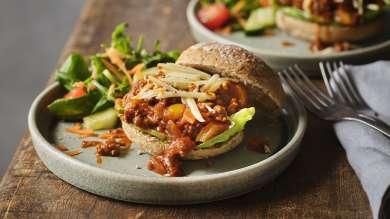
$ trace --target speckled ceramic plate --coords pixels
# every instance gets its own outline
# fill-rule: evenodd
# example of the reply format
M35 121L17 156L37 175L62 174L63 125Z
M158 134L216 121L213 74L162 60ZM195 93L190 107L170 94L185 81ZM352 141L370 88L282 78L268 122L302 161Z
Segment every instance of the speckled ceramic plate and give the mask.
M137 145L132 145L132 149L118 157L104 157L101 164L96 164L95 148L82 149L82 154L71 157L58 150L54 145L63 145L71 150L79 148L82 139L65 131L65 129L73 124L56 120L47 109L47 105L55 99L63 95L64 91L59 84L55 83L42 92L35 100L32 105L29 114L28 123L35 149L43 163L56 175L65 181L84 190L100 195L116 199L140 203L167 204L185 204L207 202L223 199L245 193L259 187L273 179L278 175L291 163L299 149L299 144L304 133L306 125L306 115L304 109L296 100L289 90L287 92L288 96L282 117L276 121L269 121L265 119L260 119L249 124L246 134L246 139L237 149L213 159L211 167L205 160L197 161L183 161L186 176L173 178L163 177L148 171L146 167L149 155L138 155ZM272 153L262 154L248 150L245 146L248 138L254 135L268 138L271 145Z
M272 30L273 35L265 36L247 36L242 32L236 32L230 35L225 36L211 31L203 26L196 17L195 13L198 8L198 0L192 0L187 7L187 17L192 33L196 40L200 42L211 41L216 41L228 44L236 44L253 52L266 61L273 69L278 71L294 64L298 64L303 67L306 73L313 75L319 73L318 62L323 61L327 61L342 60L347 63L354 64L361 64L370 62L375 60L390 59L390 54L388 51L390 48L390 24L390 13L386 14L385 26L383 33L374 38L358 44L353 44L356 49L339 53L327 54L310 53L308 42L292 37L277 29ZM289 42L293 46L287 47L283 46L283 42Z

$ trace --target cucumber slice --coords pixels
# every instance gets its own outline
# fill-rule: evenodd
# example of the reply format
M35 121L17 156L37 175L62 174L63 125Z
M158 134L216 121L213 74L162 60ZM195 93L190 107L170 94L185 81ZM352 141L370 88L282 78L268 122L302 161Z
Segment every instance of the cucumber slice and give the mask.
M118 121L118 117L116 112L113 108L109 108L105 110L100 112L95 113L83 118L83 124L85 128L89 128L95 130L114 128L115 128L116 125Z
M275 26L275 20L276 8L274 7L270 7L266 8L259 8L251 12L249 17L244 27L244 29L246 33L250 33L259 32L267 28Z

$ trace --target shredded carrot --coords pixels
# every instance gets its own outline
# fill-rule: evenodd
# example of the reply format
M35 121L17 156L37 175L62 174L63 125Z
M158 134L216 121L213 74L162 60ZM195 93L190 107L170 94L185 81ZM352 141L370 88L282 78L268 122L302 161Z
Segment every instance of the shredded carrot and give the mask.
M102 144L102 142L98 141L88 141L84 140L83 142L82 140L81 147L82 148L84 148L95 147L100 144Z
M80 154L81 152L81 150L79 149L75 149L77 150L69 151L67 151L63 152L70 156L72 156L72 157Z
M73 127L67 128L67 130L80 130L81 128L81 123L75 123Z
M123 54L114 48L112 47L108 49L106 49L106 53L112 64L113 63L115 65L126 75L129 82L131 85L132 80L131 76L132 74L131 70L129 71L126 67L126 65L124 61L123 60ZM119 78L122 80L122 75L121 73Z
M57 145L55 146L58 150L63 151L68 151L68 147L67 149L64 145Z
M118 129L111 130L107 133L103 133L98 135L99 138L103 139L114 140L118 143L120 144L120 148L123 150L126 150L130 148L132 141L127 137L122 128L118 128Z
M98 135L99 138L104 139L122 138L127 138L125 133L124 132L122 128L117 128L119 129L112 130L107 133L103 133Z
M241 0L233 6L231 10L231 14L234 16L237 16L241 10L242 9L245 7L246 3L244 0Z
M66 131L70 132L71 133L79 135L81 137L85 137L94 136L96 135L92 129L82 129L81 127L81 123L74 123L76 124L72 127L66 129Z
M138 64L131 69L130 72L133 74L137 74L141 72L141 71L144 67L144 63L139 63L141 64Z
M114 138L114 135L110 133L102 133L104 134L100 134L99 133L98 138L105 139L110 139Z
M144 63L140 63L140 64L135 65L131 70L126 72L126 75L128 79L130 85L132 82L132 76L136 74L140 74L141 71L144 67Z

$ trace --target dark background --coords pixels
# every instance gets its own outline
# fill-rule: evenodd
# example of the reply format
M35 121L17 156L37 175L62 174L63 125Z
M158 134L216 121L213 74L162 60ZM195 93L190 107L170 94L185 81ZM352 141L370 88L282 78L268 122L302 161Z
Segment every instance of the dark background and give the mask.
M68 34L70 33L83 5L84 1L80 0L0 0L0 7L0 107L0 178L4 173L18 143L27 127L27 113L33 99L45 86L56 64L56 62L66 42Z

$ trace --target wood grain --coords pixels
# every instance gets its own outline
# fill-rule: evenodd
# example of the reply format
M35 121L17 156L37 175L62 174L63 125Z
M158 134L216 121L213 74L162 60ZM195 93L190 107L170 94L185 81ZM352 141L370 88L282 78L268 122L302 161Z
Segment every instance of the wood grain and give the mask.
M189 218L371 218L371 214L366 196L346 159L345 155L334 134L331 125L327 123L314 118L310 118L308 129L302 144L302 149L295 161L282 175L273 182L266 186L248 194L235 198L208 204L184 206L161 206L145 205L121 202L97 196L80 190L64 182L50 172L46 168L38 158L32 146L30 135L26 133L20 143L9 167L0 184L0 217L5 218ZM183 49L194 43L185 19L185 8L188 1L178 0L149 0L145 1L133 0L93 0L87 2L60 59L59 63L71 52L76 51L85 54L91 54L99 50L100 43L109 41L111 31L116 24L126 20L129 24L130 32L133 36L145 35L147 47L150 48L154 40L161 39L163 49Z

